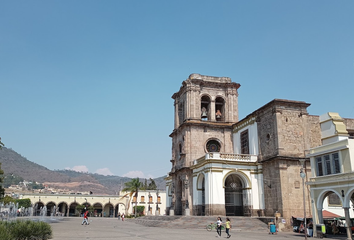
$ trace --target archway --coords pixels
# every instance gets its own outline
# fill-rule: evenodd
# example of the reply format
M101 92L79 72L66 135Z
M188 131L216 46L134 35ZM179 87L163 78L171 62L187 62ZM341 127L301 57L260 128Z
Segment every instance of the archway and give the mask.
M103 217L113 217L114 212L114 208L112 204L110 203L109 203L105 205L103 211Z
M244 215L243 202L243 192L242 194L243 186L242 181L239 176L235 174L231 174L226 178L225 183L225 206L226 216L242 216Z
M93 204L94 211L93 214L94 217L102 217L102 204L100 203L97 203Z
M71 203L69 209L69 216L78 216L80 213L77 212L76 208L78 204L77 202L73 202L75 203Z
M63 202L62 202L58 204L57 213L57 215L62 216L67 216L67 213L68 207L67 203Z
M215 103L216 119L218 121L225 121L225 102L223 98L222 97L218 97L215 99Z
M203 173L200 173L197 180L197 188L198 196L197 211L197 215L201 215L204 216L205 214L205 177Z
M126 214L125 210L126 211L125 205L121 203L120 203L116 205L115 208L115 215L113 216L118 217L118 215L122 215L123 213Z
M44 205L43 202L37 202L36 204L35 202L34 209L34 214L35 216L39 216L40 214L42 208L43 210Z
M47 208L46 216L54 216L55 214L56 208L56 204L53 202L48 202L46 206Z
M201 97L201 120L207 121L210 120L210 103L211 101L209 96L205 95Z

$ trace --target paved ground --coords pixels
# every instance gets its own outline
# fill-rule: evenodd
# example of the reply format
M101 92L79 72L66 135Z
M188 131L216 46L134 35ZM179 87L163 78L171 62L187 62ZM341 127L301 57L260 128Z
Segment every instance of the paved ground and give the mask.
M53 231L53 240L81 240L98 239L103 240L120 239L136 239L140 240L145 239L157 239L161 240L165 239L172 240L179 239L188 240L190 239L197 240L218 239L216 232L214 231L209 232L202 228L179 228L169 227L164 224L160 227L156 223L154 227L145 226L137 223L137 221L129 219L123 222L113 218L90 218L90 225L81 225L82 218L73 218L69 217L57 222L51 224ZM255 229L257 230L248 229L248 231L237 229L239 230L231 230L231 239L239 239L246 240L250 239L259 240L279 240L304 239L304 235L291 232L281 232L276 235L269 235L267 230ZM336 239L346 239L346 237L342 235L342 236L331 237L325 238L329 240ZM226 235L223 231L221 239L226 239Z

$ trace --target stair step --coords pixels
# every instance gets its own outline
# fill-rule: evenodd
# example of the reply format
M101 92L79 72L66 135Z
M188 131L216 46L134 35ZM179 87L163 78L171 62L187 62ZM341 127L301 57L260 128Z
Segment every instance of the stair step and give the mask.
M207 225L211 223L215 223L217 216L145 216L134 219L128 219L138 224L151 227L179 228L190 229L205 229ZM261 230L268 231L268 227L266 223L258 218L246 217L229 217L230 219L233 231L263 231ZM224 216L223 220L224 224L226 219Z

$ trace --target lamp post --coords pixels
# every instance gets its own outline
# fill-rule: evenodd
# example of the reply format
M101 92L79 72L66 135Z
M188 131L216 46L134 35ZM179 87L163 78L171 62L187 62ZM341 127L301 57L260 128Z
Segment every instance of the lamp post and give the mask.
M304 215L304 227L305 239L307 239L307 231L306 214L306 210L305 193L305 184L304 179L305 181L306 173L304 171L304 167L305 159L300 159L300 162L302 166L301 165L300 174L301 179L302 177L303 194L303 199Z

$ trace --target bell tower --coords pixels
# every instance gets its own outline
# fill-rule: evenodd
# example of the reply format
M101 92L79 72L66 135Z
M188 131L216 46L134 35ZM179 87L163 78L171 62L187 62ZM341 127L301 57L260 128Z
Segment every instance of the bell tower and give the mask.
M174 129L170 136L172 139L172 168L167 179L167 187L170 194L170 212L177 215L186 215L193 214L193 192L192 171L190 168L194 160L204 156L209 152L219 152L228 153L233 152L232 139L232 124L238 121L238 90L240 84L233 82L227 77L216 77L197 74L191 74L182 84L178 92L173 94L175 111L174 122Z

